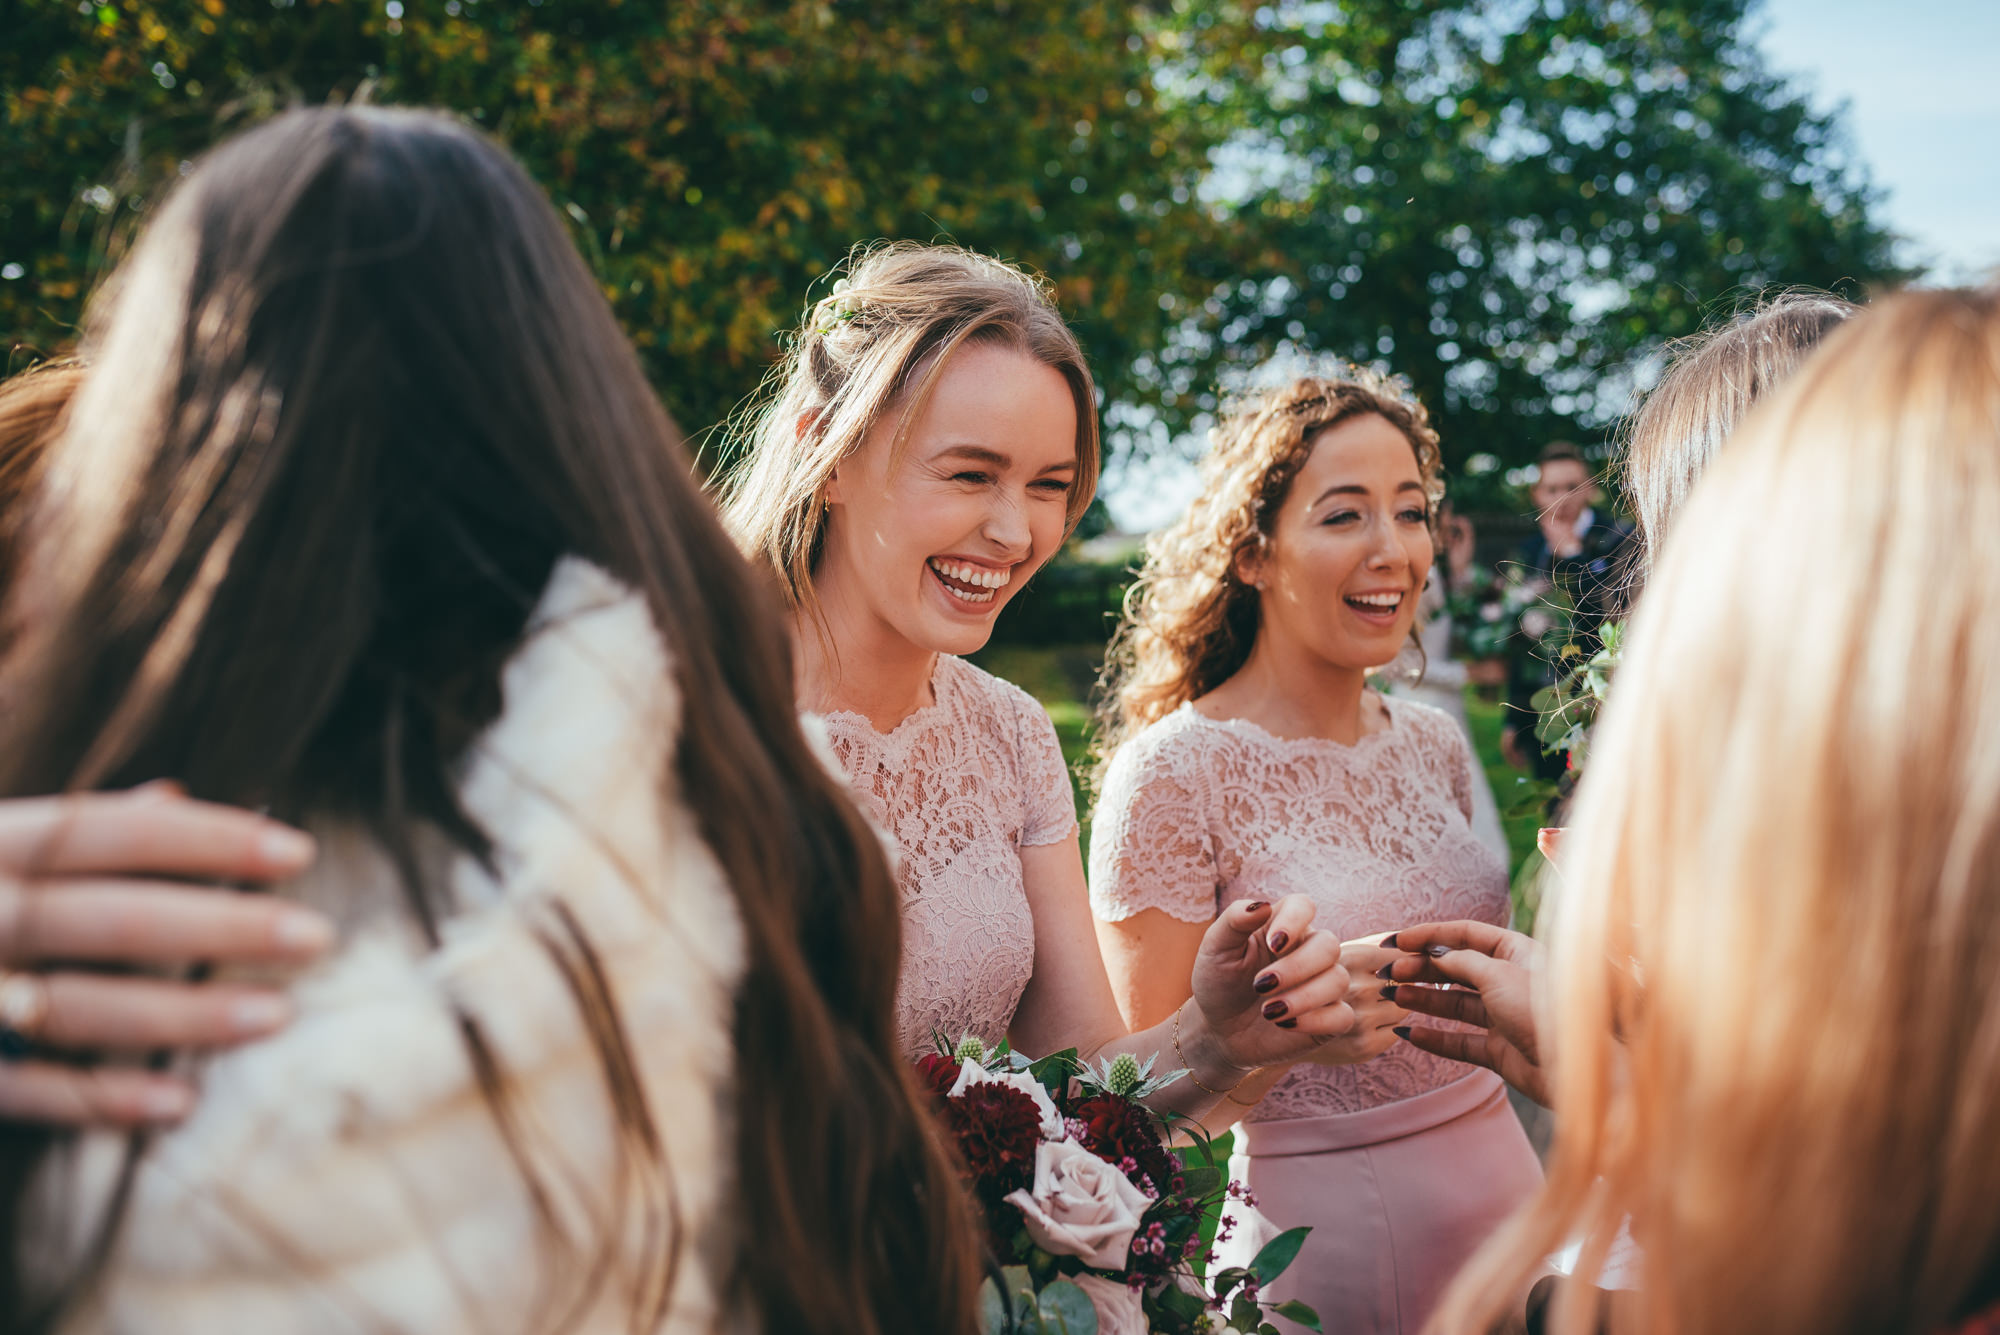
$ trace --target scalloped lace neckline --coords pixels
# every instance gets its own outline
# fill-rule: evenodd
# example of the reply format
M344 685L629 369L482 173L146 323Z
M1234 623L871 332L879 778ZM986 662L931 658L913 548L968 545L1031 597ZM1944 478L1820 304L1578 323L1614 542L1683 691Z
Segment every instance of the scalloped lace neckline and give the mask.
M835 720L849 720L871 737L885 744L916 733L918 724L943 711L947 704L944 682L947 676L945 663L958 661L952 655L938 654L928 684L932 698L930 702L919 707L907 714L886 732L877 728L865 714L855 710L837 709L820 712L820 717L830 723Z
M1357 755L1370 748L1381 739L1400 736L1407 732L1406 722L1399 717L1400 705L1387 696L1377 695L1383 703L1389 726L1360 736L1354 743L1344 743L1332 738L1312 737L1289 738L1278 735L1253 720L1239 717L1219 719L1208 716L1195 709L1192 701L1184 702L1176 712L1184 714L1197 723L1245 737L1251 741L1286 751L1325 752L1340 756Z

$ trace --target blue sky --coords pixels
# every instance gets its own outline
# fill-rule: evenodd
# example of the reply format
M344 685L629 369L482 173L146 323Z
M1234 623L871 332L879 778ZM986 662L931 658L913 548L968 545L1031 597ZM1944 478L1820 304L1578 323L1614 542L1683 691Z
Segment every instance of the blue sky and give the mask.
M1773 69L1789 76L1823 109L1842 103L1852 144L1875 184L1887 190L1882 215L1905 239L1905 261L1925 266L1940 281L1969 281L2000 266L2000 0L1766 0L1760 20L1761 45Z

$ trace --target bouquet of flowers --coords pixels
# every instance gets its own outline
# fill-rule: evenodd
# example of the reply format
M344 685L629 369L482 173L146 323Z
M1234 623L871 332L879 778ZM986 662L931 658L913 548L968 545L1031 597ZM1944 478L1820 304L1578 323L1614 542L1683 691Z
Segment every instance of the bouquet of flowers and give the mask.
M1194 1268L1209 1261L1203 1236L1212 1235L1230 1190L1209 1140L1189 1119L1156 1115L1140 1101L1187 1073L1154 1074L1128 1054L1087 1066L1072 1049L1037 1060L969 1038L954 1046L940 1035L936 1052L918 1059L921 1082L936 1096L939 1118L985 1220L989 1252L998 1266L981 1290L982 1329L988 1335L1223 1335L1278 1335L1267 1311L1320 1331L1319 1317L1304 1303L1266 1304L1259 1292L1289 1266L1310 1230L1297 1227L1271 1240L1250 1265L1211 1273L1206 1291ZM1164 1141L1175 1122L1193 1146L1177 1154Z
M1557 681L1534 694L1531 703L1539 713L1536 735L1546 753L1566 753L1571 776L1582 768L1590 734L1605 701L1622 652L1623 623L1611 620L1598 629L1599 646L1593 653L1574 643L1563 646L1556 660Z

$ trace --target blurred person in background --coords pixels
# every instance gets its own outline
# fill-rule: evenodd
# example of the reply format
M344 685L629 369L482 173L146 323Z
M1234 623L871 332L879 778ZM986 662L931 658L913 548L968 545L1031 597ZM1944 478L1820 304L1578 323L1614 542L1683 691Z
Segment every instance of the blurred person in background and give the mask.
M477 132L433 113L296 110L215 149L180 186L96 305L85 333L91 369L46 460L13 603L0 793L108 788L168 774L202 799L265 808L318 837L318 862L276 892L338 921L342 946L290 988L291 1027L208 1059L187 1121L153 1138L11 1132L1 1144L0 1313L11 1330L263 1332L810 1329L832 1311L853 1331L971 1330L977 1273L971 1220L891 1036L898 907L880 844L798 729L783 622L698 491L680 441L553 208L514 162ZM197 961L229 955L221 936L182 947Z
M1599 510L1603 496L1588 462L1576 445L1558 441L1542 449L1530 493L1539 531L1518 549L1502 576L1520 587L1519 633L1511 640L1501 748L1511 764L1543 779L1561 778L1565 767L1564 756L1545 753L1536 736L1535 693L1558 680L1561 647L1573 644L1587 656L1597 650L1597 630L1614 612L1623 549L1632 527Z

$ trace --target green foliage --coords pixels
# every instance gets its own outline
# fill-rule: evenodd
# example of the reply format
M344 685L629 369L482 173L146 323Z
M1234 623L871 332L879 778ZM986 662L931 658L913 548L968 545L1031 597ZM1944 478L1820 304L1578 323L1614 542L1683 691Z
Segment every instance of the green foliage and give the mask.
M1279 1234L1264 1245L1253 1260L1251 1268L1260 1285L1267 1285L1280 1276L1296 1258L1311 1230L1307 1227L1296 1227Z
M711 426L757 385L817 279L857 241L878 237L952 238L1045 270L1111 395L1127 394L1126 371L1164 335L1160 304L1215 229L1190 196L1207 148L1190 121L1162 116L1133 9L1115 0L1002 0L994 4L876 7L811 0L529 0L409 0L406 7L348 0L123 0L97 5L48 0L0 0L0 261L27 272L0 285L0 330L12 344L48 352L67 342L94 274L128 221L217 136L293 102L348 97L449 107L490 129L517 153L562 209L671 409L690 429Z
M407 5L344 0L0 0L0 276L0 325L14 362L68 343L90 286L136 216L217 136L295 102L350 97L448 107L489 128L519 154L561 207L672 410L691 429L706 430L755 387L816 280L857 240L951 237L1049 272L1113 403L1113 440L1148 448L1212 409L1215 373L1284 345L1390 360L1437 409L1451 462L1494 464L1459 481L1474 504L1552 435L1598 436L1625 404L1624 370L1662 339L1690 332L1716 307L1777 284L1865 285L1896 276L1865 185L1843 167L1837 130L1767 72L1743 38L1747 0L1349 0L1171 0L1024 0L889 8L813 0L407 0ZM1035 643L1101 635L1100 586L1049 597Z
M1718 308L1777 285L1862 286L1897 277L1887 233L1869 217L1870 191L1845 165L1837 127L1767 70L1745 37L1750 0L1284 0L1175 0L1154 31L1177 112L1200 119L1204 135L1225 141L1209 193L1231 209L1230 234L1240 247L1217 259L1212 290L1165 359L1140 368L1171 387L1210 385L1218 365L1255 358L1280 345L1386 361L1410 378L1439 421L1450 465L1487 455L1461 486L1461 505L1494 502L1502 465L1526 463L1552 437L1597 438L1626 407L1631 366L1662 339L1691 333Z
M1546 753L1566 753L1572 773L1580 770L1586 758L1589 736L1609 692L1610 683L1621 654L1624 627L1622 622L1607 622L1597 633L1601 645L1592 652L1577 644L1563 644L1556 661L1558 681L1534 694L1530 703L1539 715L1534 734Z

